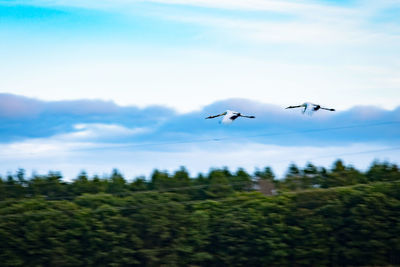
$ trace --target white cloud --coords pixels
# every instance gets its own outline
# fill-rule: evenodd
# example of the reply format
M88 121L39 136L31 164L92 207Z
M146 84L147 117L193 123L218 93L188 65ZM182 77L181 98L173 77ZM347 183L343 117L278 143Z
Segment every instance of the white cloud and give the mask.
M392 1L366 2L360 2L356 4L343 7L319 3L315 1L269 1L265 0L245 1L221 1L199 0L188 1L174 0L161 0L156 2L185 5L204 6L214 8L221 8L260 11L266 10L277 12L277 14L289 14L294 16L288 19L270 19L268 13L261 19L259 15L255 18L244 17L237 13L235 16L211 15L201 11L188 14L184 12L177 12L173 14L157 13L158 16L187 23L194 23L211 27L220 34L233 36L239 39L245 39L250 42L262 43L305 44L313 46L324 45L332 46L339 45L365 45L389 43L400 45L400 25L390 22L382 23L376 28L377 23L371 22L371 19L384 9L395 7L396 3Z
M136 128L128 128L120 125L114 124L92 123L82 123L74 125L75 132L59 135L52 137L57 140L82 141L96 141L103 140L116 139L130 137L135 135L147 133L151 131L151 129L142 127Z
M5 144L0 144L0 158L6 158L18 161L22 158L31 159L38 157L65 157L73 153L77 153L85 149L90 150L101 148L107 149L112 147L116 148L122 145L118 144L112 144L110 141L126 140L126 138L133 137L140 134L148 133L152 131L150 128L127 128L123 126L114 124L90 123L75 124L74 127L75 131L68 133L58 134L48 138L32 138L24 141Z

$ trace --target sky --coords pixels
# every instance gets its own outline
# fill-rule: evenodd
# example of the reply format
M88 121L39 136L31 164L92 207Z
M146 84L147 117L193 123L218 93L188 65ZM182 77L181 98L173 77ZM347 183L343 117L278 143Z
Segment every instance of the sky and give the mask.
M245 168L249 171L271 165L280 177L291 162L302 165L309 161L329 167L338 156L359 168L366 168L375 159L400 163L400 48L400 1L288 0L219 0L162 0L146 1L124 0L0 0L0 176L24 167L29 172L45 173L50 170L60 170L70 180L84 169L90 174L110 173L112 168L118 168L129 178L141 175L149 175L155 167L172 171L184 165L194 174L207 171L213 167ZM254 120L239 120L228 126L218 124L217 120L203 120L210 114L223 112L226 108L257 116ZM336 108L336 112L321 111L310 117L302 115L299 110L284 110L285 106L302 104L305 100Z

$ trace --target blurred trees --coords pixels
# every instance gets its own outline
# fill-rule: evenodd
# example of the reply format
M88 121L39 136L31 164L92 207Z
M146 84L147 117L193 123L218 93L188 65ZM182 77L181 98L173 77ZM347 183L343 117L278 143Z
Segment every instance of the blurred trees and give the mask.
M350 165L346 165L342 160L336 160L330 169L315 166L311 163L307 163L304 168L298 167L295 163L290 164L283 179L277 179L271 168L266 166L262 171L258 169L251 175L242 168L233 173L226 168L218 169L211 169L208 174L200 174L196 177L192 177L184 166L171 174L166 171L154 170L149 179L138 177L132 181L127 181L119 171L114 169L109 177L100 177L96 175L91 178L83 171L70 183L63 181L62 176L59 172L50 172L46 175L33 174L31 178L27 178L24 170L20 169L14 174L9 174L4 178L0 177L0 200L12 198L23 198L39 196L43 196L49 199L70 199L84 194L109 193L115 195L121 194L125 195L135 192L152 190L174 192L185 194L192 199L200 199L224 197L236 192L249 191L254 190L254 185L259 180L270 181L279 192L306 190L320 188L328 188L384 181L393 181L400 180L400 170L397 165L386 162L374 161L368 170L361 172Z
M326 190L320 189L268 197L255 192L235 193L222 199L191 202L186 195L171 192L138 194L127 196L115 196L108 194L85 194L74 199L49 201L42 198L28 199L0 204L0 259L3 266L169 266L276 266L368 266L400 265L400 189L397 183L378 182L373 184L334 188Z
M84 171L70 183L64 182L59 172L51 172L47 175L34 175L28 179L23 169L0 179L0 266L229 266L383 266L400 264L400 171L396 165L385 162L373 162L369 169L362 172L337 160L330 169L320 168L308 162L304 168L291 164L285 178L278 181L269 167L250 175L243 168L231 173L228 169L213 169L207 174L194 177L183 167L171 174L165 171L156 170L148 180L141 176L130 183L115 169L109 177L89 177ZM267 197L253 190L253 185L258 179L271 181L281 193L276 196Z
M381 181L393 181L400 180L400 172L397 165L385 162L381 163L376 160L365 173L361 172L350 165L346 166L342 160L338 160L333 163L332 169L328 170L323 167L317 167L311 163L307 163L303 170L294 164L290 165L284 179L278 181L277 186L281 191L296 191L315 188L326 188L362 184Z

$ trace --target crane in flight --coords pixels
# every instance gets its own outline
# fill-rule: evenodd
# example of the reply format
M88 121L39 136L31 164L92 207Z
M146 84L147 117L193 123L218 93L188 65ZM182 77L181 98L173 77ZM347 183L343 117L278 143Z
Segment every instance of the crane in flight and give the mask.
M215 118L220 116L224 116L220 123L229 124L233 122L235 120L240 117L249 118L255 118L255 116L247 116L235 111L228 110L218 115L212 115L205 118L206 119L210 119Z
M320 105L311 103L310 102L306 102L301 105L293 106L286 107L286 109L299 108L303 108L302 113L305 114L311 115L315 112L321 109L323 110L334 111L335 111L335 109L322 107Z

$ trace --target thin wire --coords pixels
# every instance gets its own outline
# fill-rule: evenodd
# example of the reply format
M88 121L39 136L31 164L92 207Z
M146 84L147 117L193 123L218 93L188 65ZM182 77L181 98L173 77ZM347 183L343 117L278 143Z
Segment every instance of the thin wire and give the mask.
M323 158L339 158L343 156L347 156L363 154L376 153L380 152L391 151L400 150L400 147L395 147L393 148L382 149L376 150L369 150L356 152L337 154L326 155L315 157L306 157L298 158L294 161L308 161L317 160ZM278 161L270 161L269 164L275 164L292 162L295 160L280 160Z
M236 141L239 137L241 139L245 139L261 137L273 136L294 135L292 134L310 133L321 132L337 130L370 127L377 126L381 126L400 123L400 121L385 121L387 122L382 122L366 124L353 125L323 128L310 129L306 130L275 133L264 133L255 135L251 135L235 137L230 136L226 137L216 138L198 139L182 141L162 142L153 143L135 144L123 144L119 145L113 144L109 146L101 146L89 148L81 148L67 150L72 152L83 151L88 151L117 149L132 148L137 147L160 146L170 145L185 144L203 143L214 142L218 142L235 139ZM32 152L28 155L36 155L41 154L38 152ZM18 153L21 154L27 154L25 153Z
M388 122L383 122L367 124L351 125L347 126L343 126L324 128L318 128L299 131L282 132L274 133L264 133L255 135L251 135L236 137L229 136L227 137L215 138L197 139L182 141L160 142L154 143L132 144L113 145L109 146L98 147L77 149L72 149L69 151L81 151L102 150L107 149L128 148L135 147L158 146L171 145L180 144L199 143L214 142L218 142L235 139L236 140L239 138L243 139L250 138L272 136L277 136L298 134L305 133L309 133L329 131L336 130L348 129L370 127L377 126L381 126L400 123L400 121L386 121Z
M148 190L123 192L111 194L109 195L118 196L131 196L137 194L141 194L158 193L178 191L185 190L189 190L205 188L212 186L218 186L222 187L228 185L232 186L237 185L242 185L246 184L253 183L253 181L247 181L245 182L238 182L223 184L209 184L197 185L182 187L167 188L163 189ZM371 153L382 152L387 151L400 150L400 147L396 147L394 148L375 150L364 151L353 153L340 154L340 156L349 155L354 155ZM73 195L75 196L67 195L62 196L52 197L45 197L45 200L60 200L73 199L78 197L82 195ZM11 200L6 200L0 201L0 203L13 203L20 202L24 201L28 199L35 199L41 195L37 195L39 196L25 197L19 199ZM339 155L332 155L330 156L324 156L313 158L315 159L332 157L336 157ZM4 185L7 186L17 186L18 184L13 185ZM103 192L99 192L102 193L107 194L109 193ZM306 160L311 160L310 158Z
M340 157L344 156L353 155L365 154L381 152L389 151L400 150L400 147L396 147L392 148L383 149L373 150L369 150L358 152L353 152L340 154L332 155L320 156L317 158L310 158L307 160L310 160L322 158Z
M288 135L302 133L322 132L327 131L337 130L346 129L361 128L366 127L381 126L391 124L395 124L400 123L400 121L387 121L389 122L384 122L368 124L355 125L343 126L324 128L318 128L305 130L299 131L295 131L283 133L260 134L259 135L249 136L250 137L270 136L279 135Z
M395 124L400 123L400 121L388 121L386 122L374 123L370 124L358 125L343 126L326 128L318 129L312 129L300 131L296 131L279 133L270 133L262 134L247 136L239 137L242 138L249 138L265 136L270 136L289 135L303 133L321 132L326 131L346 129L356 128L377 126L381 126L391 124ZM123 148L145 146L153 146L162 145L181 144L188 143L205 142L209 142L211 141L218 142L231 139L237 139L237 137L225 137L221 138L203 139L194 140L169 142L159 143L135 144L130 144L115 146L101 147L71 150L74 151L103 150L104 149ZM400 149L398 148L394 148L392 149L388 149L365 151L328 156L324 156L309 158L305 160L311 160L315 159L333 157L337 157L349 155L353 155L387 151ZM4 184L1 186L23 186L25 185L18 184L12 185L8 184ZM275 163L282 163L288 161L280 161L278 162L272 162ZM47 184L47 182L41 182L40 185ZM54 184L54 182L48 182L48 184ZM60 183L65 183L64 181Z
M301 158L301 160L311 161L312 160L316 160L322 158L340 157L344 156L353 155L365 154L382 152L400 150L400 147L396 147L392 148L383 149L375 150L369 150L356 152L337 154L328 155L315 157L307 158ZM17 184L19 183L13 184L1 184L0 186L6 186L4 187L11 186L23 186L21 187L26 188L35 185L31 183L31 180L29 180L24 183L26 184ZM72 184L72 183L63 182L63 181L56 183L52 181L44 181L34 186L37 186L47 184L73 185ZM277 161L269 162L274 164L279 163L285 163L289 161L287 160L280 160L282 161ZM146 190L150 192L153 190ZM178 191L178 188L174 189Z

